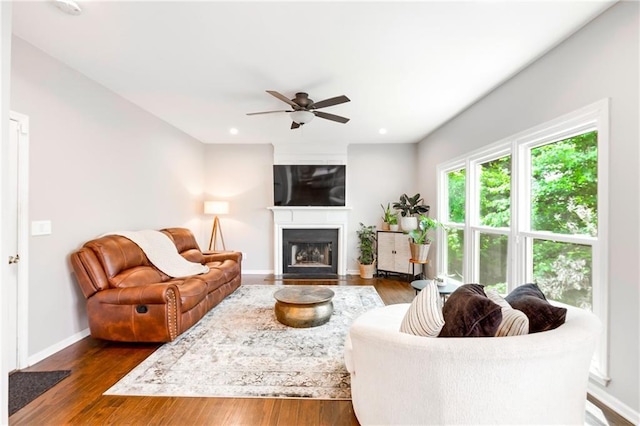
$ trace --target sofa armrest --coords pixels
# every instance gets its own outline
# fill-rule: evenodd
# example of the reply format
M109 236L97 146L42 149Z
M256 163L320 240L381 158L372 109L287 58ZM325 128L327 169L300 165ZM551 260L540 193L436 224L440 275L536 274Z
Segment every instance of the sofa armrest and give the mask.
M93 295L91 299L96 299L97 302L105 304L124 305L162 304L166 304L173 299L180 299L176 297L179 293L175 285L159 283L150 285L122 288L114 288L100 291Z
M213 262L217 261L222 262L225 260L232 260L240 263L242 259L242 253L233 251L225 252L219 252L207 251L203 253L205 263Z
M182 316L178 314L180 310L180 299L177 286L164 283L135 287L115 288L99 291L87 300L87 311L91 335L96 338L114 341L137 342L166 342L174 340L183 330L182 321Z

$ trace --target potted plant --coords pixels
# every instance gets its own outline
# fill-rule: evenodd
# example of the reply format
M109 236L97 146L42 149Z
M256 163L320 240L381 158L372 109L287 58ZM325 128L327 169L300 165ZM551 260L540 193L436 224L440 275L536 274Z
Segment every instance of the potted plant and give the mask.
M401 195L399 201L393 204L394 209L398 210L402 216L400 224L403 231L410 231L417 228L418 222L416 215L423 215L429 212L430 207L424 204L424 199L420 197L420 193L416 193L413 197L409 197L406 193Z
M357 232L358 242L358 246L360 253L358 260L360 267L360 278L367 279L373 278L375 267L375 255L376 233L376 229L375 225L367 226L360 222L360 227Z
M382 222L383 220L382 230L389 230L390 228L390 224L391 218L396 214L392 212L391 207L389 202L386 207L386 209L383 204L380 204L381 207L383 211ZM396 222L397 224L397 220L396 218Z
M390 230L393 231L397 231L399 230L398 217L396 212L389 217L389 222L388 222Z
M412 259L422 262L426 261L429 251L431 240L429 237L430 232L438 226L440 226L440 223L433 219L423 214L421 214L418 219L418 223L417 228L408 232L411 256Z

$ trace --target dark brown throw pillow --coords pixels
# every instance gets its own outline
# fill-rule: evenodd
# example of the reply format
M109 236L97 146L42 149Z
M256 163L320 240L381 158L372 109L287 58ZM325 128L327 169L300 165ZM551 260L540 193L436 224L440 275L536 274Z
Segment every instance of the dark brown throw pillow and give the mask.
M537 284L524 284L514 289L505 299L513 308L524 312L529 319L529 333L535 333L554 329L565 323L567 309L565 308L554 306L549 303Z
M494 337L502 320L502 316L501 307L489 299L484 292L483 286L478 284L465 284L456 289L448 298L443 307L443 315L445 323L438 337Z

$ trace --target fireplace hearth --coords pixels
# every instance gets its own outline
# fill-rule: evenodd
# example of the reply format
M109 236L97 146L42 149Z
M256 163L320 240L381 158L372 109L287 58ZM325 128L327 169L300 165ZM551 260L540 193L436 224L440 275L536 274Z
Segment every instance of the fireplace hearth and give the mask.
M282 229L282 268L284 277L308 278L319 277L338 277L338 229Z

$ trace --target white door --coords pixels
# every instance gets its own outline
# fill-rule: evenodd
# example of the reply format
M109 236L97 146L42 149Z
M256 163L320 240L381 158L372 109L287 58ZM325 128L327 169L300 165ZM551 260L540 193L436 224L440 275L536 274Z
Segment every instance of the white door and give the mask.
M7 305L9 318L8 325L8 341L9 345L8 356L8 369L10 372L18 368L17 355L17 305L18 275L18 265L15 260L19 258L17 243L18 239L17 232L18 228L17 224L18 212L17 202L18 198L18 155L19 125L17 121L10 119L10 137L9 156L8 160L9 170L8 176L9 182L8 188L7 211L9 223L8 232L6 235L10 256L8 260L11 264L9 268L8 281L8 289L7 293L9 301Z
M6 242L9 255L8 259L0 259L9 263L7 282L8 312L7 341L8 367L9 372L26 366L26 356L23 349L26 339L26 290L27 280L26 257L28 232L27 223L27 198L28 118L23 115L10 112L10 137L8 151L8 179L7 206L6 210L9 224L6 235Z

